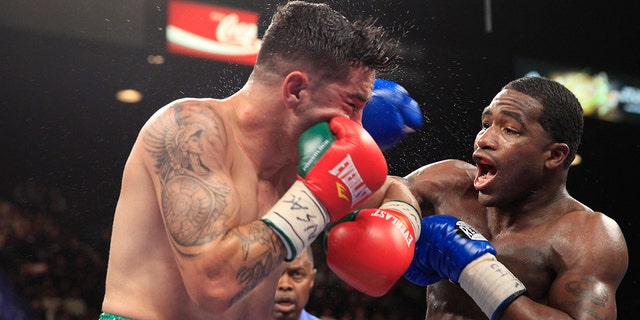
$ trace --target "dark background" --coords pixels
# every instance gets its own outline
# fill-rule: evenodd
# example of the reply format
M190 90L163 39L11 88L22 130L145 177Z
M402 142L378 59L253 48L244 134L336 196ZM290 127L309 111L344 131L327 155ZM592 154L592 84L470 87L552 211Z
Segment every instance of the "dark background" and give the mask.
M180 97L225 97L243 85L251 67L168 54L164 46L165 1L73 1L43 3L33 0L0 3L0 36L2 40L0 55L0 171L0 195L9 197L16 187L30 180L62 189L73 213L72 218L62 222L70 228L80 228L90 240L100 228L110 225L119 189L122 168L139 129L154 110ZM363 1L327 1L348 16L373 15L401 39L405 53L400 69L384 76L402 84L420 104L426 119L423 129L409 136L386 153L392 174L404 175L424 164L451 157L469 159L472 141L479 127L480 112L506 82L522 75L515 72L518 59L536 59L583 69L628 75L640 80L640 30L638 1L552 1L492 0L489 18L483 0ZM635 200L639 193L637 185L640 174L633 164L640 154L640 123L614 123L587 117L581 148L582 164L571 169L568 188L572 195L595 210L604 212L619 223L628 242L630 259L629 270L618 292L619 319L628 319L638 311L638 250L640 234ZM209 1L223 5L260 12L260 37L274 8L275 1ZM133 86L146 94L142 102L131 105L117 102L114 97L116 90ZM147 63L148 55L163 55L167 61L162 66Z

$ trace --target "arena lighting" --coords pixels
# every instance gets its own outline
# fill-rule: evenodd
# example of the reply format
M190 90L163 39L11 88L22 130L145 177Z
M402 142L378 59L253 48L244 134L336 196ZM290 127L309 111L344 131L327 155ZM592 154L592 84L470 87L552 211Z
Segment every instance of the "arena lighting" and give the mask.
M137 103L141 101L144 95L139 91L135 89L123 89L118 91L115 95L117 100L124 103L131 104ZM161 55L147 55L147 63L151 65L161 65L165 63L165 57Z
M121 102L130 104L137 103L141 101L143 97L142 93L134 89L125 89L118 91L116 94L116 99Z
M587 67L577 67L557 62L522 58L516 60L516 76L544 76L560 82L575 94L583 108L584 116L617 123L640 123L640 77L604 71L594 71Z
M164 64L165 60L164 56L160 55L148 55L147 60L148 63L154 65L159 65Z
M492 33L493 29L492 18L492 7L491 0L484 0L484 16L485 32L488 33Z
M582 157L578 154L577 153L574 159L571 164L571 166L576 166L580 164L581 164L582 160Z

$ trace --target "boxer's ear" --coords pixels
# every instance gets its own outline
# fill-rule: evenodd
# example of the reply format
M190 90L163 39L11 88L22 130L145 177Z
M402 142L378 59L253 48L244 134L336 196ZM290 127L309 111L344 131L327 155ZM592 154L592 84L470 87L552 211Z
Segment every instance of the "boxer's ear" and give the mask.
M569 153L570 147L565 143L553 143L549 148L548 152L548 156L544 165L549 168L553 168L564 165L564 162Z
M298 71L293 71L286 76L283 82L282 89L282 94L283 100L287 105L289 107L295 108L303 102L307 96L303 93L309 86L309 80L306 74L302 72Z

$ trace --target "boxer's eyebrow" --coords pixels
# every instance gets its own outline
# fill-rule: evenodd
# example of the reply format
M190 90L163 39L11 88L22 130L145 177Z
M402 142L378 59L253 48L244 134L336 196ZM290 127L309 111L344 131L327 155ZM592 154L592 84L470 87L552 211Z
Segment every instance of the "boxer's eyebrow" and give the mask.
M506 116L511 118L518 122L518 123L524 127L526 127L526 125L523 119L522 120L522 115L518 113L506 110L501 110L500 113L506 115Z
M507 110L500 110L498 113L506 116L513 119L518 122L518 123L524 127L526 127L526 125L522 116L520 113L515 112ZM481 119L482 118L486 116L491 116L494 114L488 106L482 113Z
M363 102L367 102L370 98L371 97L367 97L362 94L358 93L353 93L348 95L350 99L359 100Z

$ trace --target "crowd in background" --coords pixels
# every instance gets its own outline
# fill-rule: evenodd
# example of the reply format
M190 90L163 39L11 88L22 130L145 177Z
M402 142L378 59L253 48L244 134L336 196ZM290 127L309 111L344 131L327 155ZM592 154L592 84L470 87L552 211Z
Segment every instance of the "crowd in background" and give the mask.
M104 226L105 234L97 239L103 239L90 244L77 226L66 223L73 220L73 215L62 190L56 187L49 187L32 180L28 180L13 189L11 193L0 200L0 271L2 275L0 303L0 313L4 319L70 319L74 320L89 319L96 320L99 313L107 260L110 226Z
M56 186L49 186L30 179L18 185L10 193L0 197L0 320L43 319L96 320L99 314L103 294L108 255L111 224L101 223L96 226L77 225L78 213L73 211L74 206L69 203L63 190ZM385 296L378 298L368 297L347 286L331 272L325 263L321 240L313 243L318 272L307 310L324 320L360 320L364 319L379 320L384 319L395 320L424 319L424 290L407 283L403 279Z

